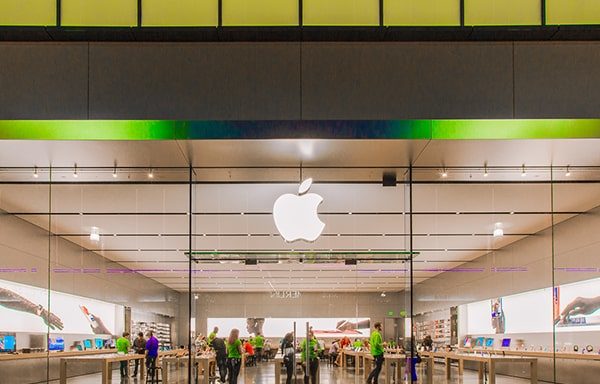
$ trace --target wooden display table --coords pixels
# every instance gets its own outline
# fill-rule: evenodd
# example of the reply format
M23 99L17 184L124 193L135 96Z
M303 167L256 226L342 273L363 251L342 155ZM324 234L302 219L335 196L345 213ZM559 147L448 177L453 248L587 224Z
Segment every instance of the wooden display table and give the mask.
M344 350L343 354L347 356L352 356L354 359L355 371L355 375L358 376L360 372L361 360L362 359L364 358L365 354L369 354L368 352L360 351L348 350ZM342 358L342 367L345 367L346 363L346 359L343 355Z
M464 361L473 361L479 363L479 382L483 384L484 375L487 363L487 365L489 376L488 384L495 384L496 380L496 365L500 363L526 363L530 364L530 380L531 384L538 384L538 373L537 358L529 357L507 356L468 354L455 354L455 356L459 362L459 375L462 375L464 371Z
M83 356L65 357L60 359L60 384L66 384L67 378L67 363L84 363L95 362L99 363L101 367L102 377L101 384L109 384L112 379L112 363L124 361L139 360L142 367L141 372L141 379L143 382L145 375L145 355L139 354L122 354L112 353L110 354L100 354ZM127 374L129 374L129 363L127 366Z
M30 359L62 358L79 356L100 355L114 353L118 351L115 349L102 349L100 350L72 351L62 352L43 352L29 353L7 354L0 354L0 362L5 361L23 360Z
M216 364L216 357L213 355L202 355L198 356L192 356L192 365L197 367L198 371L204 371L201 382L203 384L208 384L211 370ZM189 362L189 356L167 356L162 358L161 364L162 368L162 382L166 384L169 382L169 365L174 363L177 367L180 364L187 365ZM179 371L177 373L177 382L180 382Z
M519 350L486 349L472 348L459 348L459 351L470 353L483 353L507 356L515 356L528 357L565 359L580 360L600 361L600 354L596 353L588 353L562 352L535 351Z

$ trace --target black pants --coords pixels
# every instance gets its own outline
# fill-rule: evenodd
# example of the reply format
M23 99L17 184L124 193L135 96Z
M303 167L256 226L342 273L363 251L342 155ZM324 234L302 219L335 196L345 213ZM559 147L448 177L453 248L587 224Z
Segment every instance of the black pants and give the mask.
M262 360L262 358L263 348L255 348L255 353L257 361L257 362L261 362Z
M148 371L148 375L150 379L151 377L151 382L155 382L158 378L154 376L156 376L156 356L146 356L146 367Z
M228 362L229 384L237 384L238 376L240 371L241 365L241 359L237 358L231 358L227 360L229 361Z
M285 362L286 372L286 384L292 384L292 380L294 376L294 363L291 358Z
M217 364L219 371L220 380L224 383L226 379L227 373L227 357L217 357Z
M127 367L128 361L121 361L120 364L120 372L121 376L126 376L127 374Z
M377 384L378 382L379 375L382 369L382 365L384 361L384 359L383 355L379 355L379 356L374 357L375 366L374 368L369 375L367 379L367 382Z
M138 372L138 369L140 364L140 360L139 359L135 359L137 360L134 360L134 372L133 376L137 376Z
M312 384L316 384L317 382L317 373L319 366L319 362L317 358L312 358L314 359L311 359L303 365L304 370L305 374L304 377L304 382L305 384L309 384L309 375L310 377L310 381ZM308 370L308 376L307 375L307 368Z

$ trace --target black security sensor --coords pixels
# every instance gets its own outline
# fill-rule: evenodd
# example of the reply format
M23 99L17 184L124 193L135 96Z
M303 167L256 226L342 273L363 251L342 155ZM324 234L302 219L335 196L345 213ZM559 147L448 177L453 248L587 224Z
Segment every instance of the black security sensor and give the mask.
M384 187L395 187L397 184L396 173L394 172L384 172L383 175L382 183Z

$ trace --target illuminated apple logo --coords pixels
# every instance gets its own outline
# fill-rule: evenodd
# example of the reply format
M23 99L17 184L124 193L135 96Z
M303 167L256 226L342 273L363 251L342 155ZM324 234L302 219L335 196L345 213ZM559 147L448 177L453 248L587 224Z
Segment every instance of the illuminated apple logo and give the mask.
M318 238L324 229L325 225L318 217L317 209L323 199L320 195L312 193L307 193L312 184L312 177L301 183L298 190L298 195L290 194L285 194L281 196L275 201L273 209L273 215L276 227L286 242L292 242L302 240L313 242Z

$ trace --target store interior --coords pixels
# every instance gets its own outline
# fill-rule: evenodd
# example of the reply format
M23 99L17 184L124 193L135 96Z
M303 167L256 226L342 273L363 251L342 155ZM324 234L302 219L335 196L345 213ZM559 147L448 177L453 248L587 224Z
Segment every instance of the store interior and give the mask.
M324 343L321 383L364 383L364 368L334 366L325 356L333 342L343 337L367 340L375 322L381 322L384 341L405 347L406 353L427 356L423 340L428 334L433 340L430 352L452 351L511 354L537 359L539 382L574 384L596 383L600 372L600 156L599 139L512 140L295 140L47 141L0 141L0 372L0 383L59 383L61 356L106 352L115 347L115 339L124 332L155 331L162 351L195 350L195 339L219 327L218 337L227 337L231 328L238 328L243 339L262 333L275 350L286 333L295 329L298 341L306 336L307 323ZM321 196L315 207L324 228L312 234L302 216L289 217L296 200L280 210L282 225L274 219L274 203L288 193L295 197ZM434 355L433 382L478 382L477 365L467 361L460 377L457 364L451 367L454 379L447 379L443 360ZM277 362L269 361L246 367L239 376L242 383L273 383ZM533 373L523 363L497 366L498 383L529 383ZM65 369L68 383L100 382L100 367L78 363ZM171 367L171 382L190 382L188 366ZM139 383L141 378L120 378L116 362L111 382ZM417 368L418 383L427 383L425 363ZM292 225L301 234L284 233Z

